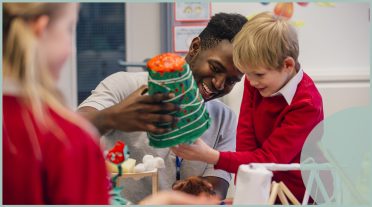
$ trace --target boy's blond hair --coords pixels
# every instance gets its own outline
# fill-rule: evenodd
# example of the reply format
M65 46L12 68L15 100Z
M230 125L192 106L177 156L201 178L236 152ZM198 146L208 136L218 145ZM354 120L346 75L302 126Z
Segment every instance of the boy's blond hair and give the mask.
M283 61L288 57L292 57L296 63L295 67L298 71L301 65L298 62L299 48L297 34L295 28L286 20L269 12L264 12L257 15L247 22L233 40L233 60L235 65L244 72L247 67L252 68L264 67L270 69L280 70L283 65Z

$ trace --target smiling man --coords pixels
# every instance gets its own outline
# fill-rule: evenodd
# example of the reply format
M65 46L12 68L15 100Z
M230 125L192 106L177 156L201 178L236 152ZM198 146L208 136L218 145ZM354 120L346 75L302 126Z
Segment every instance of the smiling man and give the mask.
M215 170L212 166L205 163L178 159L169 148L157 149L149 146L146 132L125 132L125 125L145 117L137 115L135 110L128 112L124 100L134 97L132 93L144 84L147 84L147 73L138 73L118 72L104 79L91 94L79 107L79 112L90 120L98 128L101 133L105 133L103 140L107 148L111 148L116 141L121 140L125 142L129 149L131 157L142 163L142 157L147 154L164 157L166 168L159 171L159 190L170 190L174 182L179 179L185 179L191 176L202 176L213 185L214 190L221 198L225 198L231 177L229 173L222 170ZM210 128L202 135L202 139L210 146L221 151L235 151L236 116L227 106L215 99L229 93L237 82L241 80L243 74L234 66L232 55L233 47L231 41L247 21L243 15L219 13L212 17L206 28L199 35L193 39L185 59L190 66L200 92L205 100L207 109L211 117L212 121ZM135 203L151 193L151 180L145 178L137 181L127 178L124 182L124 197ZM131 112L131 116L125 115Z

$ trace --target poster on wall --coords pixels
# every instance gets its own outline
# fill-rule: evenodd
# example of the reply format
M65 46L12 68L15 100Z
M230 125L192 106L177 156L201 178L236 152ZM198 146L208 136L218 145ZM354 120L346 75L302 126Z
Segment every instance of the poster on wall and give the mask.
M177 2L174 4L175 10L175 20L181 22L204 21L208 21L210 19L211 13L211 3L209 2L199 2L195 1L197 2Z
M195 25L191 26L190 25L186 26L176 26L173 28L174 52L188 52L189 48L190 45L194 37L197 37L202 31L206 26L207 25Z

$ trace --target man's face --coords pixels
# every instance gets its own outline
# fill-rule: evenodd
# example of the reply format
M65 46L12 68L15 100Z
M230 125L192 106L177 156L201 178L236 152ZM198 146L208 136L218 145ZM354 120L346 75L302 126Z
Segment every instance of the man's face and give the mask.
M205 101L208 101L216 98L221 97L229 93L233 88L236 82L240 81L243 75L234 65L232 56L233 46L228 40L224 40L214 47L204 50L198 49L198 51L195 55L188 59L187 59L200 92ZM188 56L193 52L190 49Z

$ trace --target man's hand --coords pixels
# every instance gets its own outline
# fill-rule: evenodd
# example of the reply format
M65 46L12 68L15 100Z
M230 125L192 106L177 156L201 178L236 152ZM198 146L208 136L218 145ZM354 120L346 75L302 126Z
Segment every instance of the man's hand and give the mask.
M184 158L182 159L191 160L195 160L205 162L211 164L215 164L218 162L219 158L219 152L216 150L207 145L203 140L199 138L194 143L189 145L187 144L181 144L177 146L173 147L171 147L171 150L178 156Z
M180 109L177 105L170 103L164 103L163 101L174 97L174 93L167 94L143 95L147 90L147 86L143 85L124 100L119 103L101 111L96 110L91 107L84 107L78 110L80 113L91 121L99 130L101 135L111 129L121 130L126 132L139 131L145 131L153 133L163 133L169 130L169 128L162 128L155 125L157 123L169 123L168 127L174 126L178 122L176 118L168 114L177 111Z

